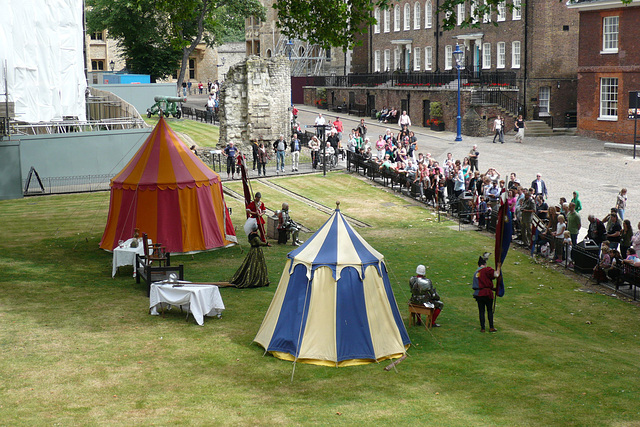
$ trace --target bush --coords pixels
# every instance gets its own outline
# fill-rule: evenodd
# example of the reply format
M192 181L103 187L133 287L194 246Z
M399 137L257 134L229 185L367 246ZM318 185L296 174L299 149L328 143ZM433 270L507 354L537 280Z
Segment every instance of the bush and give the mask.
M442 106L440 102L431 102L430 105L430 116L436 118L441 118L443 115Z

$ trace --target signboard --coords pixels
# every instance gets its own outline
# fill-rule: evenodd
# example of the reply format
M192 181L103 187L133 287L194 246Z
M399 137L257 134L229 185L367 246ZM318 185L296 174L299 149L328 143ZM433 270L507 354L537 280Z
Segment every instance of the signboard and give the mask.
M640 91L630 91L629 96L628 119L636 119L640 112L638 111L640 108Z

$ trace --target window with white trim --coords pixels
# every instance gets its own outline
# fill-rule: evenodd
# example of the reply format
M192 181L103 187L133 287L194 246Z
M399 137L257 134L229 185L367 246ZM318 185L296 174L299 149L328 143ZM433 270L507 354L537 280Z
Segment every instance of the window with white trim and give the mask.
M512 44L512 55L511 68L520 68L520 63L521 55L520 51L521 46L520 41L513 41Z
M374 72L380 72L381 70L381 57L380 50L376 50L374 53Z
M550 106L550 99L551 89L549 86L539 87L539 93L538 97L539 105L539 113L548 113Z
M483 15L483 23L489 23L491 20L491 9L487 4L487 0L484 0L485 11Z
M618 78L600 78L600 112L599 119L608 120L618 120Z
M433 14L432 8L432 4L431 0L428 0L425 5L425 28L432 28Z
M384 52L384 71L388 72L389 70L390 72L390 50L388 49L387 48Z
M452 45L448 45L446 46L445 47L445 70L451 70L453 67L453 49Z
M407 31L411 29L411 17L410 13L411 9L410 5L407 2L404 6L404 31Z
M421 16L422 18L421 11L421 6L420 2L416 2L414 6L414 29L418 30L421 29Z
M425 70L432 70L433 56L433 50L431 46L427 46L426 48L425 46Z
M401 51L399 47L396 47L394 50L394 70L397 70L401 69L402 66L401 61Z
M376 23L374 25L374 32L375 34L379 34L380 32L380 9L378 8L376 8L374 12L374 18L376 21Z
M414 71L420 71L421 63L421 48L415 48L413 49L413 53L414 59L413 57L414 63Z
M506 19L506 1L501 1L497 6L497 21L505 21Z
M390 10L386 9L385 11L384 9L384 32L386 33L390 32Z
M457 5L456 15L457 21L457 25L461 25L462 23L465 19L465 5L466 4L462 3Z
M505 42L498 42L497 45L497 68L502 69L500 68L505 68L506 64L506 46Z
M482 55L482 68L485 69L490 69L491 67L491 44L489 43L485 43L483 44Z
M470 17L472 21L472 23L477 23L478 21L478 17L477 19L476 13L478 6L478 4L479 0L471 0L470 7Z
M401 14L400 7L401 6L397 5L394 8L394 31L400 31L401 21Z
M513 0L512 19L513 20L521 20L522 12L522 1L520 0Z
M618 51L619 16L608 16L603 18L603 40L602 53L617 53Z

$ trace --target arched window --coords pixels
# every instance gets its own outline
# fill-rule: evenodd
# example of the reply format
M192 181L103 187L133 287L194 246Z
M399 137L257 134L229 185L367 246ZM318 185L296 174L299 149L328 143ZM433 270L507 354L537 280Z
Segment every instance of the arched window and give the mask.
M409 4L410 3L406 3L404 7L404 30L406 31L410 30L411 26L411 15L410 17L411 12L411 8Z
M425 5L425 28L432 28L433 15L432 8L432 4L431 0L428 0Z
M374 33L378 34L379 32L380 34L380 9L378 8L376 8L374 12L374 18L376 21L376 23L374 25Z
M421 27L421 4L417 1L414 6L414 29L419 30Z
M401 6L397 5L394 8L394 31L400 31L401 17L400 7Z
M271 49L267 49L266 53L266 57L269 58L273 55L272 54Z

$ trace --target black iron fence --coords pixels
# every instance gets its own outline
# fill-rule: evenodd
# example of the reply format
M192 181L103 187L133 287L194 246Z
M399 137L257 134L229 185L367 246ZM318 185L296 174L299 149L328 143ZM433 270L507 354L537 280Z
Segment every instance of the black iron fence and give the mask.
M391 87L401 86L424 87L437 87L449 84L457 79L456 69L444 72L384 72L364 74L350 74L346 76L316 76L308 77L306 84L310 86L327 87L375 87L383 85ZM460 71L463 87L472 86L479 86L499 88L513 88L517 86L516 73L508 71L485 71L472 68L465 68Z

